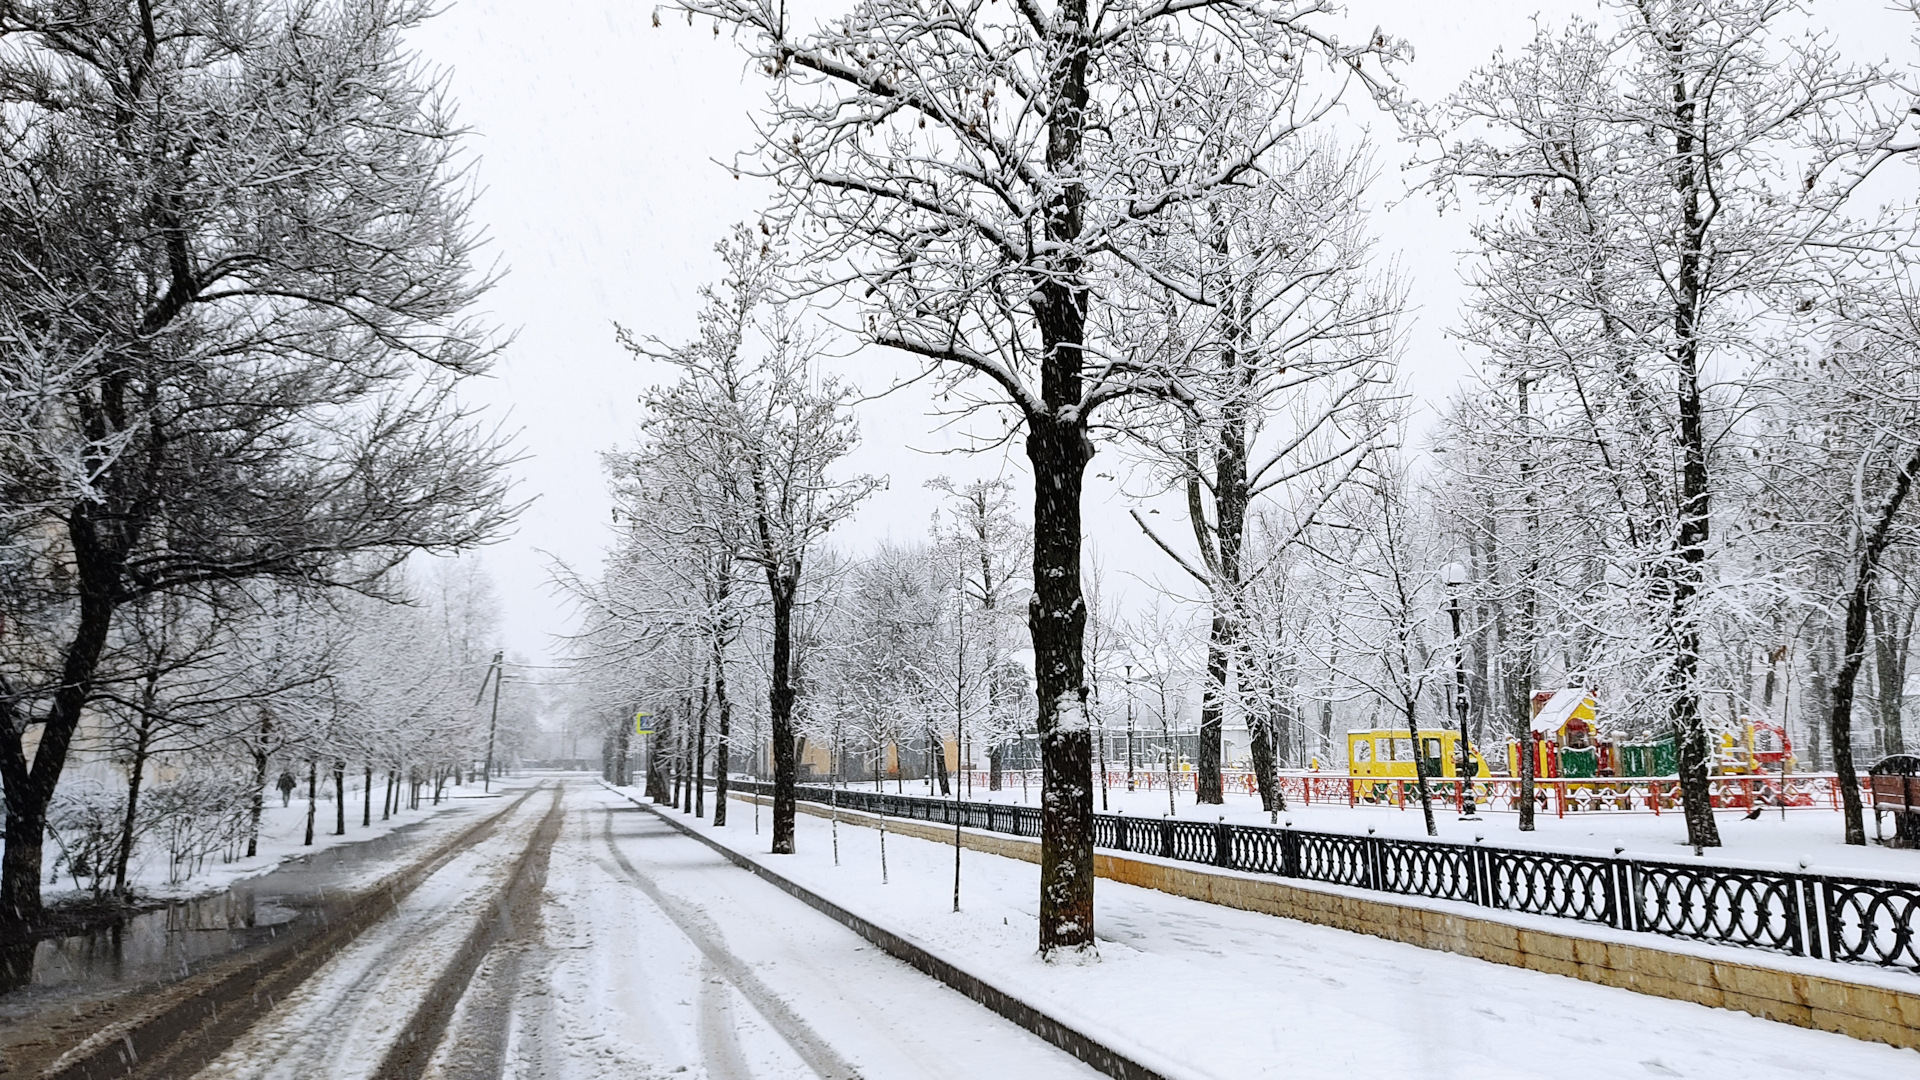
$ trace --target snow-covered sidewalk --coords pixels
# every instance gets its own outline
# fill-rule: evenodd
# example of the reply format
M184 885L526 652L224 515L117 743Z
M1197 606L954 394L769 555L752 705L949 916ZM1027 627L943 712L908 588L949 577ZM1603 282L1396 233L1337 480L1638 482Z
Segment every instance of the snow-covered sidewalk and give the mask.
M1050 966L1036 957L1038 867L971 851L963 852L962 911L952 912L954 849L890 833L886 840L887 884L882 884L878 832L842 824L836 867L829 821L802 815L796 856L766 856L766 809L756 837L753 805L735 802L726 830L699 821L699 829L799 883L1120 1049L1176 1064L1190 1077L1319 1076L1359 1072L1426 1077L1534 1077L1547 1073L1759 1078L1852 1075L1920 1075L1920 1054L1682 1002L1676 1002L1195 901L1102 880L1097 891L1100 962Z

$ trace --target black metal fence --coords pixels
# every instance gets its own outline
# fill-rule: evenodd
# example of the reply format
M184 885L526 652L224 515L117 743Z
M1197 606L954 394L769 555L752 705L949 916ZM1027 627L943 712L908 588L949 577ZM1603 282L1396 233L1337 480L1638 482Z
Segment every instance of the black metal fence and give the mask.
M1735 868L1717 865L1508 849L1472 844L1325 833L1286 828L1095 814L1095 847L1390 893L1456 901L1502 910L1572 919L1619 929L1846 962L1866 963L1920 973L1920 883ZM807 785L798 788L799 799L908 819L966 827L1031 838L1040 835L1040 812L1037 807L949 800ZM771 784L736 780L736 788L770 795Z

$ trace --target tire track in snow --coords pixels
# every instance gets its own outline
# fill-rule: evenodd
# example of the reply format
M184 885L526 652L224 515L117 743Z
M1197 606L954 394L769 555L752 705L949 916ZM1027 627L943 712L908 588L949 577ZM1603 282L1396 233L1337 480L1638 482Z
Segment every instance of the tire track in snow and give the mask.
M766 1022L822 1080L861 1080L861 1073L834 1050L726 948L721 934L705 915L667 895L652 879L635 868L616 846L612 831L613 811L610 807L605 814L603 832L607 848L620 869L704 956L707 962L748 1001ZM703 1001L703 1049L706 1012ZM740 1053L736 1044L732 1051L737 1062Z
M751 1071L745 1061L736 1035L730 999L731 989L723 974L708 960L703 960L699 974L701 984L698 999L698 1040L710 1080L751 1080Z
M563 823L561 787L556 787L548 810L498 896L495 911L477 924L421 1003L415 1015L391 1045L374 1075L381 1080L420 1080L477 968L499 942L515 934L517 928L529 928L537 924L551 850ZM494 1070L497 1076L499 1058L495 1057ZM504 1037L499 1048L504 1052Z
M290 993L283 993L275 1008L236 1038L199 1074L208 1080L325 1077L334 1080L374 1076L392 1042L417 1021L426 989L448 968L449 958L471 934L474 921L486 922L540 825L517 807L510 821L486 840L450 858L383 919L363 929ZM171 1068L160 1075L186 1076L190 1070Z

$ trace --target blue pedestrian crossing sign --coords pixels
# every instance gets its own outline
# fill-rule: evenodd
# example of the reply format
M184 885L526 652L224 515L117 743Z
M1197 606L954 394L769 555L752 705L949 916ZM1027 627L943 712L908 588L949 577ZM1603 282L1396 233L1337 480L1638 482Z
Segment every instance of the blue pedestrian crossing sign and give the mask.
M645 721L654 715L643 711L639 711L634 714L635 735L649 735L654 734L654 730L646 726Z

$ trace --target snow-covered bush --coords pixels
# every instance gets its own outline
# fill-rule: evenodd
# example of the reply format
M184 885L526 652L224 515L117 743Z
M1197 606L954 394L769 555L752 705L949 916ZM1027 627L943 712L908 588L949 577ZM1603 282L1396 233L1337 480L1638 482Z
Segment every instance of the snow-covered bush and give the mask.
M247 783L228 774L196 771L169 782L155 785L143 798L141 815L145 829L167 852L169 884L178 884L198 872L209 856L218 853L226 863L235 859L244 848L250 832L253 792Z
M92 778L81 778L62 783L49 809L48 834L58 851L49 873L48 884L57 882L62 871L71 877L76 888L87 888L98 898L110 883L126 805L126 794L122 785Z

